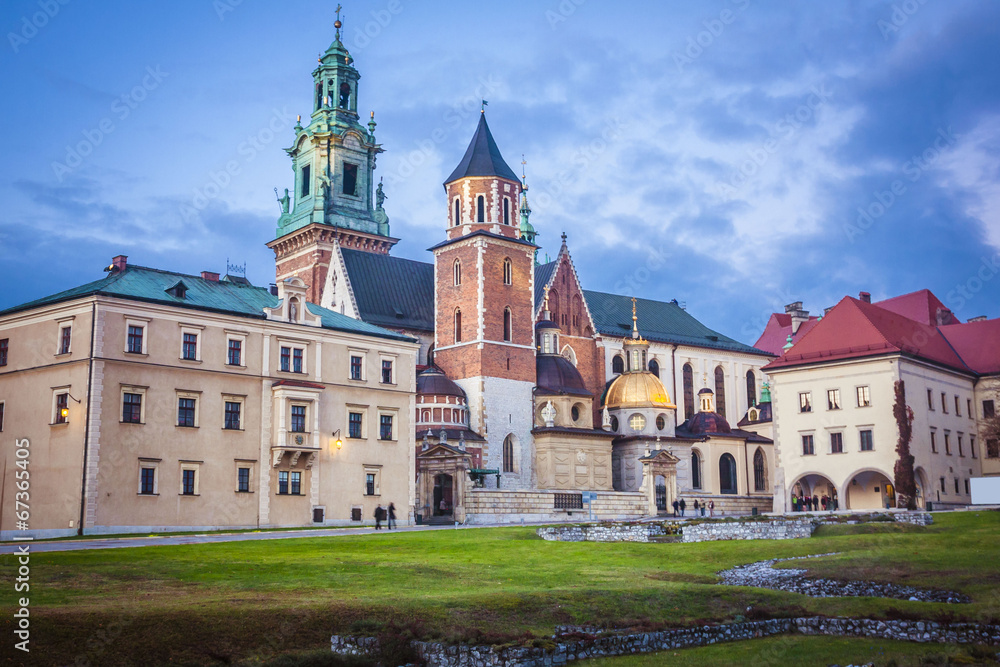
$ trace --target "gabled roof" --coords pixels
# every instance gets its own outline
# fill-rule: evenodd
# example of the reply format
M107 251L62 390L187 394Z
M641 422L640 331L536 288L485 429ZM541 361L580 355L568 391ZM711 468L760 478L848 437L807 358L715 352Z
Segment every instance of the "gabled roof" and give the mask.
M893 353L901 353L926 360L964 372L971 372L937 327L919 322L878 306L846 296L785 354L764 367L765 371L791 366L838 360L867 357Z
M340 248L360 315L364 321L387 327L408 329L430 332L434 330L434 264L350 249Z
M680 307L675 301L663 302L646 299L636 299L636 308L640 335L651 341L670 343L758 355L765 355L769 353L746 345L708 328ZM584 290L584 296L598 331L605 336L624 337L632 329L632 297Z
M558 260L544 264L535 266L534 299L535 307L536 311L541 308L544 300L544 288L549 285L554 277L558 264Z
M960 322L943 303L928 289L923 289L918 291L877 302L874 305L912 320L925 324L934 326L938 325L938 313L940 312L943 318L940 324L945 325L956 324Z
M234 282L206 280L200 277L133 265L129 265L123 270L110 273L100 280L1 311L1 316L83 297L99 295L265 320L264 308L275 308L280 300L267 289ZM407 341L411 338L353 318L307 303L309 311L320 318L323 328ZM184 298L173 296L165 290L177 284L181 279L187 288Z
M791 315L787 313L772 313L763 332L754 345L757 349L763 350L777 356L783 354L788 335L792 335L793 344L806 333L813 328L819 319L817 316L810 316L808 320L800 324L798 329L793 333Z
M983 375L1000 374L1000 318L996 319L954 324L940 327L939 330L945 338L968 366L977 373Z
M450 183L461 178L473 176L496 176L515 181L520 180L504 160L486 122L485 113L481 113L478 126L464 156L450 176L446 179L445 184Z

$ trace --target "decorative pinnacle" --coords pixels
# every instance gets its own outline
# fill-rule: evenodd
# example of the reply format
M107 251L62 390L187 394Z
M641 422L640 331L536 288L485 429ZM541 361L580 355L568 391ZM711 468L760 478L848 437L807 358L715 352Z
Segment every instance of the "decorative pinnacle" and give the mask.
M521 160L522 168L522 189L527 190L526 180L525 169L526 162L524 154L522 154L522 162Z
M335 38L339 42L341 38L340 31L341 26L342 28L342 23L340 19L340 15L342 7L339 3L336 9L337 18L334 23L335 29L336 29Z
M481 113L485 113L485 106L489 105L488 104L488 101L484 99L482 100L481 101Z
M639 333L637 328L636 297L632 297L632 317L633 321L632 338L637 340L639 337ZM562 237L565 239L565 232Z
M369 131L372 136L374 136L374 132L377 125L376 121L374 119L374 111L371 111L370 120L368 124Z

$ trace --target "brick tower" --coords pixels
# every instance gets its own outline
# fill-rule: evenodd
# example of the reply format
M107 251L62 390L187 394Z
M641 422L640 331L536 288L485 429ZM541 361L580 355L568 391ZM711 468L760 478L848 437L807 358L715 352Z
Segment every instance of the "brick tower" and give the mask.
M487 439L484 466L501 470L501 488L529 488L533 486L532 393L535 383L535 353L533 323L534 244L521 238L516 207L520 201L521 183L504 161L490 131L483 112L471 143L461 161L444 185L448 200L447 240L431 248L435 256L435 364L467 392L470 410L470 427Z
M341 41L341 23L338 16L335 40L319 60L319 64L312 74L314 87L314 110L307 128L296 123L294 143L286 151L291 159L294 176L293 189L278 200L282 209L274 240L267 244L275 253L277 281L296 276L309 285L307 300L321 304L335 245L386 254L398 240L390 236L388 219L382 207L383 196L379 185L374 207L372 203L376 157L383 150L375 139L374 111L366 129L360 124L357 108L359 74L348 51Z

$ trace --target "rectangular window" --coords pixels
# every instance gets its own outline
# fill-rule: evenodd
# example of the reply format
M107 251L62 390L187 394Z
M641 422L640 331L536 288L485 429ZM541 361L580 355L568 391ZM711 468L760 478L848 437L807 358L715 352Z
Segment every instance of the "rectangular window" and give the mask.
M299 373L303 373L303 349L294 348L292 352L293 352L292 364L292 372Z
M862 430L860 433L860 451L873 451L873 432L870 430Z
M64 424L68 422L68 393L61 393L56 395L55 400L55 416L54 423L59 424Z
M250 492L250 468L246 467L240 467L238 470L238 485L237 492L246 493Z
M195 495L195 487L196 471L193 469L182 469L182 495Z
M954 486L955 494L959 494L959 478L955 477L957 478L954 478Z
M225 429L234 430L239 430L241 427L241 403L239 402L225 401Z
M358 169L358 165L345 162L343 164L344 175L343 180L343 194L354 196L356 195Z
M799 392L800 412L807 413L812 411L811 402L811 392Z
M301 179L300 194L304 197L309 196L310 192L311 176L311 165L305 165L301 171Z
M348 434L350 438L363 438L362 434L363 414L359 412L349 412L349 432Z
M8 347L9 339L5 338L6 339L0 339L0 366L6 366L8 362Z
M994 400L983 400L982 405L984 419L992 419L995 415L995 405ZM0 353L3 353L0 357L0 365L4 365L6 357L5 353L2 352L4 348L0 348ZM5 344L6 341L0 341L0 344Z
M60 337L59 354L69 354L71 347L72 330L71 326L65 326L61 328Z
M991 459L995 459L1000 458L1000 440L994 439L990 439L986 441L986 458Z
M941 406L943 414L948 414L948 406L946 397L946 393L942 392L941 395Z
M940 477L940 487L941 493L947 493L946 488L946 484L945 479L944 477Z
M197 349L198 335L193 333L183 333L182 358L186 360L197 360Z
M867 407L871 405L870 396L870 390L869 386L859 386L857 389L857 403L858 407Z
M957 435L958 454L961 458L965 456L963 446L963 436L960 434Z
M291 368L291 348L287 347L281 347L280 352L280 370L284 372L289 372Z
M390 360L382 360L382 384L393 384L393 362Z
M843 433L831 433L831 453L843 453Z
M965 487L965 495L969 495L970 493L970 483L969 479L965 479L964 483Z
M814 444L814 435L802 435L802 445L803 455L815 455Z
M140 489L139 493L145 495L151 495L155 494L155 468L149 467L142 467L140 470Z
M961 416L960 407L960 397L957 395L954 396L955 412L956 416Z
M837 410L841 409L840 398L840 393L839 389L835 389L831 390L828 390L828 410Z
M945 455L951 455L950 438L950 434L946 431L944 435Z
M178 420L177 425L184 427L195 427L195 399L191 398L178 398Z
M927 396L928 410L934 411L933 393L932 389L927 389Z
M384 414L380 416L380 440L393 440L393 416Z
M937 453L938 449L937 450L936 433L933 429L930 433L930 441L932 453Z
M967 410L967 414L969 418L973 418L974 420L974 415L972 405L972 400L970 399L966 399Z
M242 341L237 339L229 339L228 344L228 351L227 364L233 366L242 366Z
M378 471L368 470L365 475L365 495L371 496L378 495L379 491L378 484Z
M127 352L134 354L143 354L143 346L144 328L141 326L128 325L127 348Z
M301 491L301 471L293 471L290 473L291 483L291 489L290 493L293 495L300 495Z
M970 436L970 445L971 457L975 460L977 457L975 436ZM2 430L2 423L0 423L0 430ZM0 405L0 408L2 408L2 405Z
M3 430L4 420L4 412L5 404L4 402L0 402L0 432L4 431Z
M306 407L302 405L293 405L291 408L291 431L295 433L305 433L306 415Z
M289 473L286 471L279 471L278 476L278 495L287 495L289 492Z
M142 394L134 393L124 393L123 398L123 408L122 421L125 423L141 423Z
M353 380L363 380L363 356L351 355L350 362L350 378Z

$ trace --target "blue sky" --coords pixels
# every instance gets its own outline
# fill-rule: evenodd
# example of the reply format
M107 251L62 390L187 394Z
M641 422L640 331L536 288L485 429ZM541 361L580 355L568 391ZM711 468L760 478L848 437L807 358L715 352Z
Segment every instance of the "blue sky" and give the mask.
M928 287L962 318L1000 315L1000 3L930 0L765 3L760 0L606 3L589 0L450 4L377 0L345 3L345 41L361 74L359 110L374 110L383 147L375 176L383 176L396 255L430 261L426 248L442 239L447 212L441 183L459 160L476 126L480 98L489 100L488 121L507 162L518 172L525 154L534 222L545 252L554 255L564 230L585 288L687 303L688 312L727 335L753 343L771 312L799 299L814 313L864 289L880 299ZM254 284L273 282L273 254L263 245L273 237L278 208L272 188L289 188L293 174L283 149L291 143L294 115L310 113L311 70L332 39L335 2L238 0L119 1L7 0L0 8L0 80L6 93L0 109L0 285L0 308L97 279L114 254L127 254L133 263L195 273L245 261ZM207 187L235 159L240 171L219 188Z

